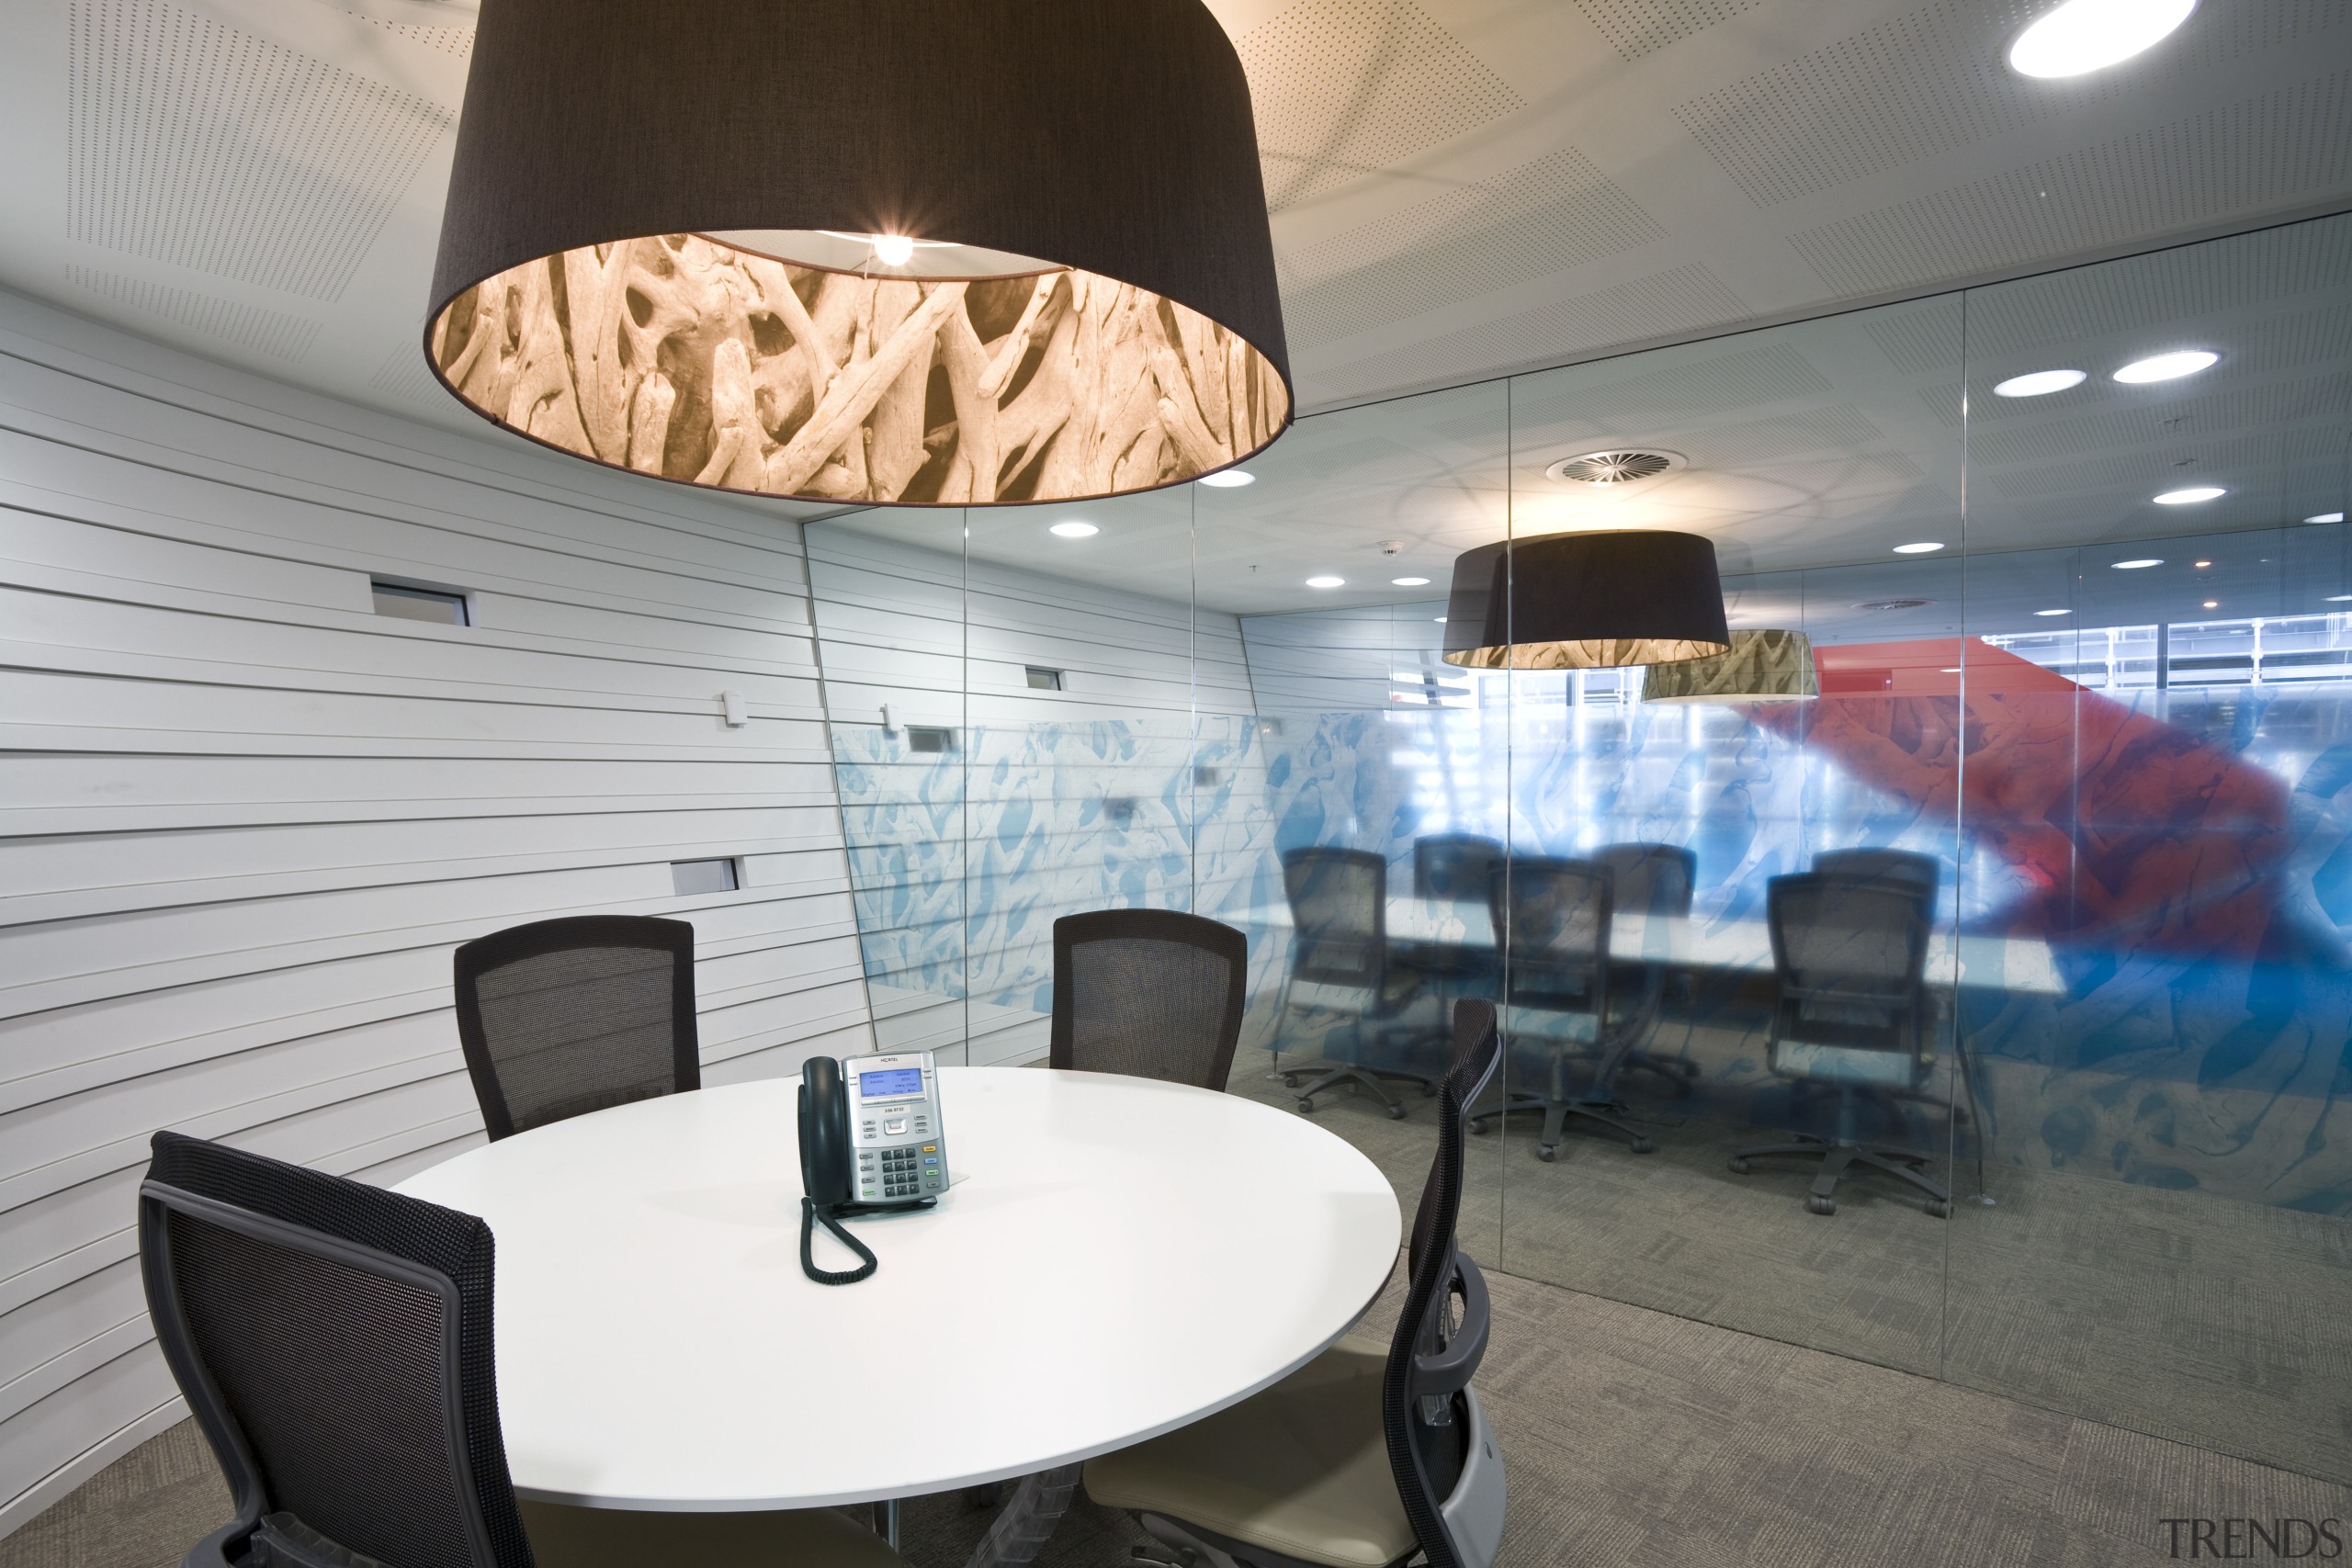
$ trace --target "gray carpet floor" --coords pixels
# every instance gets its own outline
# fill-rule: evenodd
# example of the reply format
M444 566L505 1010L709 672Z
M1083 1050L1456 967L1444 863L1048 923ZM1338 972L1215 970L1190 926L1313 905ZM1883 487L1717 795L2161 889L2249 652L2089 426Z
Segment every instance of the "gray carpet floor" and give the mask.
M1511 1503L1505 1563L1693 1568L2139 1568L2172 1561L2164 1517L2352 1518L2352 1490L2188 1446L2084 1421L1983 1392L1532 1281L1491 1274L1497 1324L1480 1386L1504 1443ZM230 1511L226 1489L189 1422L145 1444L0 1545L0 1568L166 1568ZM903 1551L914 1568L958 1568L990 1516L954 1495L911 1501L903 1509ZM1118 1568L1139 1536L1125 1518L1080 1501L1040 1558L1045 1568ZM1393 1292L1366 1327L1393 1314Z
M1959 1198L1948 1221L1929 1217L1918 1194L1882 1177L1841 1184L1836 1215L1805 1212L1811 1167L1759 1161L1744 1176L1726 1168L1732 1150L1773 1135L1749 1120L1748 1106L1672 1097L1656 1078L1629 1077L1628 1099L1657 1149L1638 1156L1611 1134L1573 1130L1551 1164L1536 1158L1534 1115L1470 1142L1463 1244L1490 1268L1575 1291L1960 1383L2053 1410L2352 1483L2352 1223L2192 1192L1987 1165L1981 1188L1973 1160L1929 1168ZM1408 1118L1392 1122L1370 1094L1326 1093L1314 1119L1363 1149L1406 1195L1418 1194L1433 1145L1430 1103L1407 1089ZM1288 1108L1295 1096L1267 1071L1268 1057L1244 1048L1230 1090ZM1941 1113L1917 1115L1923 1138L1941 1139Z

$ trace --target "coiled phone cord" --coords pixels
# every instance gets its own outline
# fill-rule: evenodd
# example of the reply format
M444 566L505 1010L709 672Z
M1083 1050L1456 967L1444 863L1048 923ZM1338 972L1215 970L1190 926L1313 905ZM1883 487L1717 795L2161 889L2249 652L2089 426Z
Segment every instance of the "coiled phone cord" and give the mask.
M876 1255L841 1225L830 1208L819 1209L810 1198L803 1196L803 1223L800 1237L800 1261L805 1273L811 1280L827 1285L844 1285L863 1280L876 1271ZM846 1272L820 1269L813 1260L812 1247L814 1225L820 1219L833 1236L865 1261L859 1268Z

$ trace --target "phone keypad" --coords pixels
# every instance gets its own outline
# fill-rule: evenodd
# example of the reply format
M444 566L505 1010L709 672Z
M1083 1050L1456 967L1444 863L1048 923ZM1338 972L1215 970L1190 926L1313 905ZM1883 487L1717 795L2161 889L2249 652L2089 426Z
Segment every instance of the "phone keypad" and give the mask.
M939 1193L944 1187L944 1159L936 1143L858 1152L860 1198L887 1202Z

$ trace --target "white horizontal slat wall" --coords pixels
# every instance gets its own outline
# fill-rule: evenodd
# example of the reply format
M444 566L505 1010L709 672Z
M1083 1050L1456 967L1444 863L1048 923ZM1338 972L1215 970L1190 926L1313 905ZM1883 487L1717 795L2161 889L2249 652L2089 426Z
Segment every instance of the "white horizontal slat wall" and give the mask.
M856 514L809 527L808 551L833 736L844 760L842 789L878 1026L892 1044L956 1051L973 1063L1031 1059L1045 1052L1052 919L1070 910L1135 904L1216 914L1252 897L1251 875L1270 845L1238 622L1230 616L962 556L954 513L938 520L939 549L888 536ZM954 729L955 753L911 751L908 726ZM1058 671L1062 690L1030 688L1029 667ZM1214 777L1195 774L1195 762L1215 756Z
M136 1270L133 1197L153 1131L171 1126L371 1181L390 1182L481 1139L448 1000L452 945L514 922L582 911L657 913L694 922L707 1082L794 1072L806 1054L868 1049L872 1037L810 631L800 525L787 515L319 400L0 293L0 1535L182 1411L148 1333ZM373 614L369 574L467 590L477 625L447 627ZM674 897L670 861L742 856L739 892ZM746 695L750 724L725 727L718 693Z

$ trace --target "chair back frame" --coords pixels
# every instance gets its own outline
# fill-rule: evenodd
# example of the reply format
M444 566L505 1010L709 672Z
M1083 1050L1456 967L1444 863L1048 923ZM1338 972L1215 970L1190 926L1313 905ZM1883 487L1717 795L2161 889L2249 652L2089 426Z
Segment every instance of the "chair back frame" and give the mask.
M555 953L596 948L630 948L668 953L672 961L671 996L673 1092L687 1092L700 1089L700 1065L694 971L694 930L690 922L639 916L595 915L557 918L508 928L458 945L453 955L456 1010L463 1056L492 1141L499 1141L518 1130L499 1075L499 1066L481 1014L480 982L482 976L517 962Z
M1181 943L1224 960L1227 978L1225 1003L1217 1026L1217 1038L1202 1087L1223 1091L1228 1080L1246 1008L1248 985L1248 939L1241 931L1204 917L1173 910L1126 908L1092 911L1058 918L1053 927L1055 984L1050 1023L1048 1066L1060 1069L1077 1068L1074 974L1080 949L1091 942L1111 939Z
M478 1237L483 1261L473 1298L449 1273L417 1259L180 1185L155 1173L200 1172L197 1160L227 1166L247 1187L279 1188L273 1195L288 1206L301 1205L282 1179L354 1186L378 1206L434 1213L434 1206L168 1132L153 1136L154 1156L137 1200L141 1276L159 1348L231 1486L234 1517L189 1550L185 1568L229 1568L246 1558L248 1544L285 1499L274 1498L261 1463L201 1352L181 1292L169 1216L179 1214L265 1246L301 1254L438 1299L442 1452L466 1546L479 1568L531 1568L532 1560L506 1471L494 1392L468 1389L465 1337L469 1331L488 1339L492 1309L488 1228L478 1218L439 1212ZM485 1514L485 1502L500 1506L503 1528L493 1531ZM276 1556L288 1557L288 1542L276 1541Z
M1483 999L1466 998L1455 1007L1453 1066L1439 1088L1439 1147L1415 1217L1408 1263L1410 1278L1384 1372L1382 1398L1384 1437L1398 1494L1430 1568L1474 1568L1483 1556L1457 1539L1446 1504L1476 1456L1467 1450L1476 1424L1468 1388L1486 1350L1491 1325L1490 1298L1479 1267L1457 1247L1456 1232L1464 1184L1464 1134L1467 1110L1487 1089L1501 1059L1501 1045L1494 1005Z
M1373 852L1318 846L1291 850L1283 853L1285 895L1294 915L1291 978L1314 984L1364 988L1378 996L1385 988L1387 974L1386 905L1386 859ZM1362 930L1333 931L1313 926L1306 919L1300 901L1316 891L1314 882L1326 867L1337 868L1370 884L1371 897ZM1349 966L1322 962L1325 944L1362 947L1356 965Z

